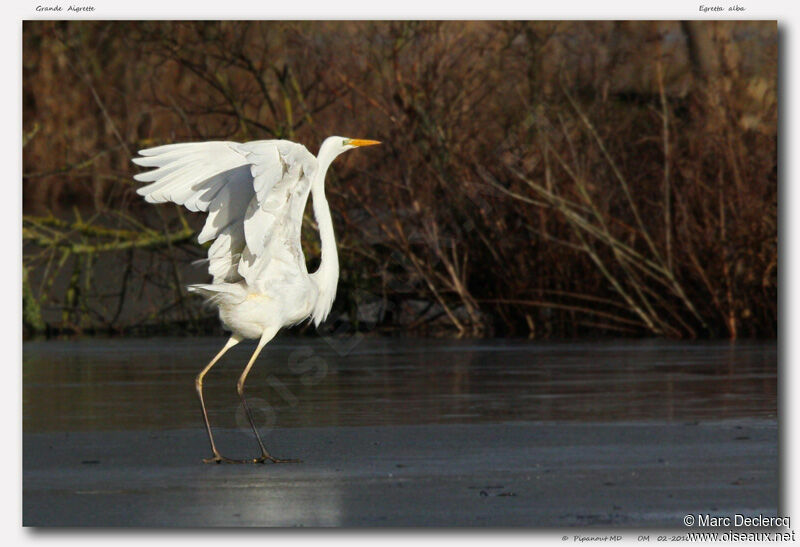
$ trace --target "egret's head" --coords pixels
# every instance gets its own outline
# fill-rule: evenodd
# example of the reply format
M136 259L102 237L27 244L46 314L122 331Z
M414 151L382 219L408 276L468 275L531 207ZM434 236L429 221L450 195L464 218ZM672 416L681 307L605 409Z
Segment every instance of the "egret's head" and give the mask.
M372 140L350 138L338 136L331 136L323 141L318 154L318 160L321 162L326 160L331 161L337 156L346 151L355 148L380 144L380 141Z

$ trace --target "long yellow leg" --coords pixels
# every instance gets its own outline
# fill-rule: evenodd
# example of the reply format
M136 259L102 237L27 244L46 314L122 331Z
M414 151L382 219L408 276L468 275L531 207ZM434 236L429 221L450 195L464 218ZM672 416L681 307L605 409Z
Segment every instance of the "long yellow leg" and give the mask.
M215 445L207 412L205 407L203 393L203 378L209 371L229 349L239 343L242 339L233 334L229 339L221 350L197 376L195 382L196 389L200 402L205 425L213 453L213 457L203 461L207 463L227 461L228 459L220 455Z
M276 334L277 330L264 332L254 352L242 373L237 383L237 392L240 398L250 424L257 440L261 453L261 457L251 460L255 463L264 463L267 459L274 463L295 463L299 460L284 460L273 457L269 454L262 441L253 419L252 413L246 401L244 393L244 387L246 379L251 369L262 349Z

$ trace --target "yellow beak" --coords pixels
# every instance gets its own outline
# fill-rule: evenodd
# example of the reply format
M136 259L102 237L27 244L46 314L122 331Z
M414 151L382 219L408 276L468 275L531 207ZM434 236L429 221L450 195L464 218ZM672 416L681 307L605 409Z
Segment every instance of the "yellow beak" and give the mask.
M376 140L356 139L349 139L347 144L358 147L365 146L369 146L381 144L381 142Z

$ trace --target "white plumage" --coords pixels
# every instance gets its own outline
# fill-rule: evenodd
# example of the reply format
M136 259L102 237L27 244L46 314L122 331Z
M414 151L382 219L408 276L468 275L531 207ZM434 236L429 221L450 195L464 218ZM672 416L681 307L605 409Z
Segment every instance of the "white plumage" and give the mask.
M202 294L218 307L221 320L233 334L224 347L197 377L196 385L214 456L205 461L249 462L280 461L268 454L259 436L243 394L244 380L262 348L281 328L311 318L317 326L328 316L335 297L339 268L331 215L324 192L324 179L329 165L342 152L360 146L379 144L368 140L330 137L324 141L316 158L303 146L286 140L268 140L245 143L213 142L173 144L142 150L134 161L137 165L156 168L136 175L135 179L149 184L136 191L150 203L175 202L192 211L207 213L206 222L198 238L199 243L213 242L208 249L208 268L213 283L188 286L190 291ZM220 455L215 446L203 400L202 378L228 349L244 339L259 339L258 346L240 377L238 390L262 452L261 457L251 460L231 460ZM321 239L321 262L317 271L309 275L301 244L302 218L310 192Z

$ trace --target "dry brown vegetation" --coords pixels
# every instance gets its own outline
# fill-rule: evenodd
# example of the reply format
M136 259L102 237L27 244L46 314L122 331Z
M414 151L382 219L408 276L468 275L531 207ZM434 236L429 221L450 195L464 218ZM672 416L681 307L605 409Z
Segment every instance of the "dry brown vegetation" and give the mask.
M619 22L403 22L25 22L23 36L24 321L29 330L89 332L196 331L218 328L212 312L185 294L183 284L205 277L188 263L204 256L193 235L202 220L173 206L149 207L136 196L131 158L139 148L176 141L286 138L305 143L311 151L329 134L381 139L383 147L339 159L327 181L344 272L331 329L370 328L476 336L659 335L673 337L773 337L777 330L777 29L774 22L685 23ZM318 245L310 229L306 248L312 257Z

